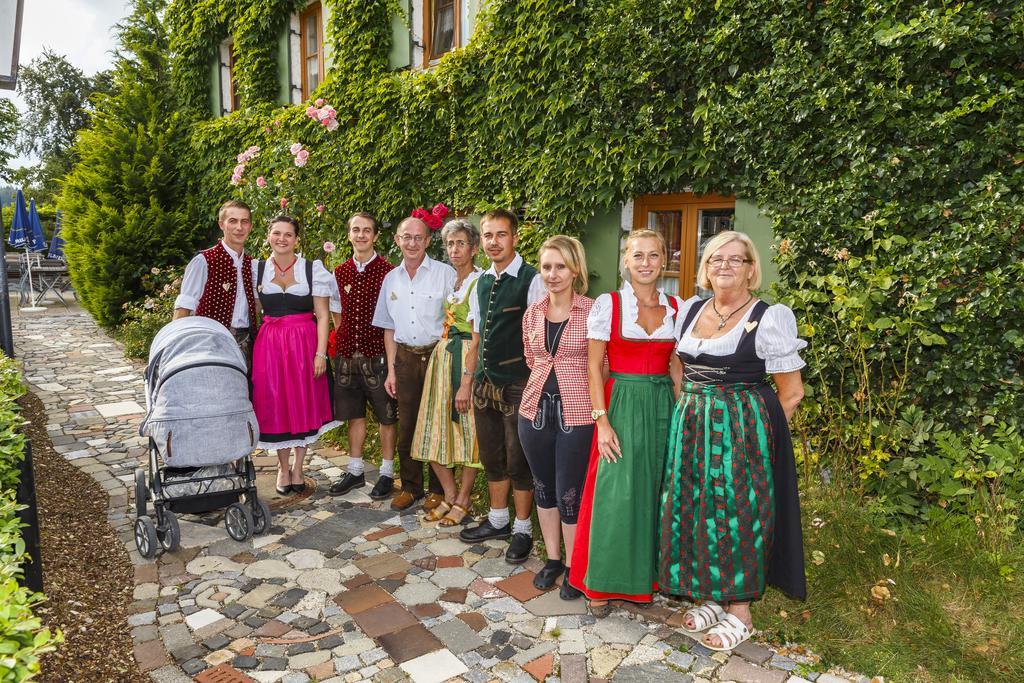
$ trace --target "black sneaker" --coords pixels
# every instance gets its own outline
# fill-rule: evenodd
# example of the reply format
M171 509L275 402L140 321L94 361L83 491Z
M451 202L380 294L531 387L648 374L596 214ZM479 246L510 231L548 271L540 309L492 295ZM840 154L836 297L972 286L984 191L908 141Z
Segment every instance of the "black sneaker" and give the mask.
M391 476L381 475L374 486L369 495L372 500L383 500L391 496L394 486L394 480Z
M505 554L505 561L511 564L520 564L525 562L528 558L533 546L533 540L532 536L522 533L512 534L509 546Z
M351 491L365 486L365 478L363 474L358 475L354 475L347 471L343 477L329 488L329 494L333 496L338 496L346 494Z
M567 601L570 601L578 599L584 595L581 591L570 585L569 580L569 567L565 567L564 572L563 581L560 588L559 595L560 599Z
M472 544L493 539L508 539L511 535L511 523L505 525L499 528L493 527L486 516L483 521L477 526L464 529L460 532L459 537L462 541Z
M533 580L533 586L539 590L547 590L553 587L557 579L564 571L564 566L560 560L549 560L545 566L536 574Z

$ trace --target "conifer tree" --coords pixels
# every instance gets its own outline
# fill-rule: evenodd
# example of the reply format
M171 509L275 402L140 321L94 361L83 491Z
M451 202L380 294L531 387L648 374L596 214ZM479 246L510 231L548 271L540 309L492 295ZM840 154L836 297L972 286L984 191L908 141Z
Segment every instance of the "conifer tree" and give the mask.
M161 16L166 0L132 0L130 14L116 27L118 41L112 94L99 96L91 127L80 132L75 146L79 161L65 180L58 204L63 213L65 248L71 277L80 301L101 326L112 327L120 323L124 304L141 296L140 277L152 268L181 263L197 241L196 232L204 229L202 221L190 219L181 173L186 161L187 122L176 110L170 79L168 40Z

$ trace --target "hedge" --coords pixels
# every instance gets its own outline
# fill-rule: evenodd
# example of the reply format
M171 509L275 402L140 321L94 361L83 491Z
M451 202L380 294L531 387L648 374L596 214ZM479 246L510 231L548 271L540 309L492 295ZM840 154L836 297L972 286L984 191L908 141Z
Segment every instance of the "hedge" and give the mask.
M39 670L39 657L52 649L61 636L51 634L32 613L32 607L45 598L41 593L34 593L20 586L19 579L22 575L22 563L26 561L25 546L20 533L20 522L16 515L18 509L15 500L19 477L19 464L24 456L25 438L19 431L21 420L16 401L25 391L19 366L0 352L0 681L23 681L32 678Z

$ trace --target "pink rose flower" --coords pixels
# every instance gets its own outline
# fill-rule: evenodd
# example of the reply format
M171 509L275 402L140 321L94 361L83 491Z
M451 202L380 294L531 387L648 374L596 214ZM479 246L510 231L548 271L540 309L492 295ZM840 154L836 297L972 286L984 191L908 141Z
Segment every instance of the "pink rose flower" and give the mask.
M332 253L335 251L336 247L334 243L330 241L325 241L323 245L323 249L325 253Z
M322 123L327 130L332 132L340 126L336 118L332 118Z
M290 146L289 150L291 154L296 155L303 149L301 142L296 142Z
M318 214L322 214L325 210L325 205L321 203L316 205L316 210ZM329 243L324 243L327 244ZM333 243L332 246L333 248Z
M281 198L280 201L280 205L281 209L283 209L287 208L288 204L288 199L286 198Z
M302 149L296 154L294 162L296 166L301 167L305 166L308 161L309 155L308 150Z
M266 134L270 134L272 130L271 127L267 126L264 130Z
M305 111L305 113L308 117L312 119L316 119L318 113L316 107L312 106L308 106Z
M325 102L323 98L319 98L315 100L315 107L319 107L318 108L323 106Z
M322 122L332 118L336 118L336 112L333 107L331 107L328 105L319 110L318 115L319 120Z
M261 188L265 188L267 186L267 182L263 176L259 176L256 180L256 185Z

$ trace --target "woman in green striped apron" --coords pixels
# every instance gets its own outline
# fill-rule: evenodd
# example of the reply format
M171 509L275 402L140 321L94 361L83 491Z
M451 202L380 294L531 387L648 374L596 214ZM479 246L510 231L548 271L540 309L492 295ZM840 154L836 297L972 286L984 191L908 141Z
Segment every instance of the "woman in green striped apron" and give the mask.
M442 241L457 275L454 290L446 298L444 333L429 359L411 453L412 459L429 462L442 486L445 500L426 515L426 521L439 521L441 526L453 526L470 521L470 496L477 471L480 467L471 398L472 378L477 356L469 351L472 326L467 320L470 297L475 295L475 287L481 271L473 265L479 245L479 233L473 224L463 218L447 222L442 231ZM455 465L462 465L461 481L457 487L454 472Z

